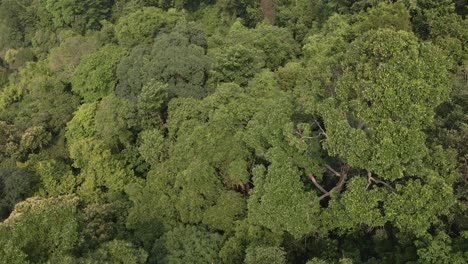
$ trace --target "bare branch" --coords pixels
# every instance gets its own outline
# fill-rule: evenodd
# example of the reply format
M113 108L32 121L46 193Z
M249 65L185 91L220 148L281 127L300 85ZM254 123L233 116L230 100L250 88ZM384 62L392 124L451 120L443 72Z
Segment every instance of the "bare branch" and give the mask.
M338 185L335 187L340 193L346 181L348 176L347 174L343 174L339 182L338 181Z
M314 116L314 121L321 131L322 133L325 137L326 138L328 139L328 137L324 130L320 124L316 119Z
M368 183L366 187L366 189L370 189L369 188L372 184L372 173L368 170L367 169L368 176L367 174L368 178Z
M335 170L330 166L327 164L325 164L325 167L336 176L341 177L342 175Z
M325 198L330 196L331 195L331 191L329 192L328 192L319 197L319 201Z
M311 174L307 176L309 177L309 178L313 183L321 192L325 194L325 193L329 193L316 181L316 178L312 175Z
M379 180L373 177L371 172L368 170L367 169L368 175L368 182L367 189L370 185L372 181L373 182L377 184L381 184L392 190L394 192L396 192L396 189L389 184L381 180Z
M341 192L342 189L346 181L347 177L346 173L345 175L343 175L337 185L329 191L325 193L321 196L320 195L319 200L321 200L325 198L330 196L333 191Z
M336 176L340 177L340 179L338 182L336 186L329 191L324 193L323 195L319 197L319 200L321 200L325 198L330 196L333 191L341 192L348 177L348 173L347 172L349 168L349 167L342 168L342 173L339 173L337 172L332 168L328 165L325 165L327 168L328 169L332 171Z
M357 128L360 129L364 128L365 125L363 121L360 121Z
M350 129L351 128L352 128L349 122L347 113L345 112L344 111L343 116L344 118L346 123Z
M378 184L382 184L390 189L394 192L396 192L396 189L387 183L383 181L374 179L374 182Z

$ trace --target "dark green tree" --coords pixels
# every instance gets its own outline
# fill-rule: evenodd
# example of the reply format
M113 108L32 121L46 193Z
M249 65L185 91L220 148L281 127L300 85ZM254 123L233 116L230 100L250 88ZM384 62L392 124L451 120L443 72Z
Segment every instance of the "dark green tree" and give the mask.
M44 2L48 12L52 15L53 25L57 28L70 27L81 33L88 29L97 29L101 26L100 22L110 16L112 1L108 0L104 0L92 1L88 0L84 1L68 0L60 0L58 1L48 0Z
M134 48L128 57L122 60L117 69L117 76L119 80L117 87L116 94L130 99L135 100L140 93L144 85L153 80L162 82L168 85L169 96L203 98L206 94L204 87L209 67L209 61L203 48L190 42L190 38L181 34L173 31L172 33L159 35L152 46L139 46Z
M27 197L30 193L34 182L31 173L23 169L8 167L2 164L0 168L0 185L1 189L0 200L0 219L2 220L6 218L10 213L13 209L16 203L21 201Z

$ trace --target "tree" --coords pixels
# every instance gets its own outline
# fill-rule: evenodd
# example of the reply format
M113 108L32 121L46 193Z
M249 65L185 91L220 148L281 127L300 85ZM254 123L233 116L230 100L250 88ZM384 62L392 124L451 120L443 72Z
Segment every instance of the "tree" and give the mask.
M5 86L8 82L8 78L10 71L5 67L4 66L2 62L0 60L0 87L1 87Z
M61 42L59 46L52 48L49 53L48 58L49 65L52 71L58 75L57 77L61 78L65 81L69 82L70 79L83 58L90 54L94 53L100 47L100 43L96 38L90 37L84 37L80 35L74 36L72 35Z
M88 201L100 202L105 201L113 201L119 198L123 193L125 186L135 181L134 175L132 170L126 166L124 161L118 159L111 154L111 152L102 141L90 138L86 138L79 141L69 147L70 155L74 162L72 167L82 169L78 178L79 186L77 192L82 197Z
M12 156L18 152L19 146L20 135L14 125L11 125L3 121L0 121L0 135L2 135L0 138L0 152L1 156L0 157L7 157Z
M179 226L166 233L158 240L156 242L153 250L157 258L157 263L184 263L188 262L197 263L206 263L217 262L219 261L218 252L222 242L221 234L211 233L201 228L194 226Z
M240 44L250 49L253 51L258 50L262 52L264 57L266 67L274 70L286 63L286 61L294 59L298 51L298 47L293 38L291 33L285 28L282 28L263 23L258 24L254 29L249 29L243 26L240 21L236 21L231 27L228 37L226 41L228 45L238 45Z
M468 161L468 98L466 94L468 75L466 44L467 29L465 0L255 0L83 0L0 0L0 222L0 263L309 263L465 263L468 256Z
M101 247L84 259L82 262L91 264L92 263L120 263L139 264L145 264L148 254L142 249L137 248L129 242L124 240L113 240L102 244Z
M121 240L128 236L128 233L125 227L125 220L127 216L126 205L119 201L118 202L89 204L83 209L83 227L82 232L87 242L87 248L94 249L105 243L115 240ZM134 247L129 243L125 246L131 248ZM121 241L118 244L125 242Z
M24 35L25 33L25 27L29 24L26 18L27 18L25 4L26 1L15 1L8 0L0 2L0 33L2 37L0 40L0 51L4 52L5 51L12 48L18 48L22 47L25 43Z
M249 217L253 223L266 227L276 233L281 233L285 231L296 237L307 234L313 229L312 216L318 209L318 201L313 198L313 193L307 192L302 179L304 170L307 174L318 174L322 171L319 165L320 157L318 146L310 134L310 128L305 124L295 124L291 119L294 109L291 101L283 94L279 92L277 84L270 88L272 94L266 94L267 98L260 108L248 123L245 137L250 147L255 149L256 155L268 161L269 166L258 165L252 170L254 187L248 201ZM258 79L258 83L252 82L251 86L260 90L264 89L263 79ZM264 74L265 81L274 76Z
M264 65L264 53L261 51L254 48L248 48L242 45L236 45L215 51L211 56L214 57L214 64L211 76L218 82L233 82L242 85L247 85L248 81L256 75Z
M49 261L58 261L69 256L80 246L81 240L79 232L79 214L77 207L79 199L75 196L62 196L57 198L44 199L36 197L27 199L27 200L16 205L14 212L4 222L0 224L0 231L2 235L0 239L0 245L4 248L10 249L7 251L0 251L1 260L12 258L11 253L18 254L23 260L44 262Z
M52 16L52 20L55 28L71 27L78 32L83 32L88 29L98 29L100 26L100 22L108 18L111 10L112 1L108 0L104 0L92 1L88 0L84 1L68 0L62 0L58 1L50 0L45 1L45 6Z
M175 25L176 21L180 19L180 14L172 10L167 12L155 7L145 7L141 9L120 18L116 26L116 36L120 45L130 48L137 45L150 44L159 31L165 28L170 28Z
M164 35L156 39L152 53L153 57L153 65L148 65L151 69L147 76L158 76L158 79L168 84L168 89L170 96L188 97L201 98L205 96L206 92L203 86L206 80L209 67L209 61L203 49L195 44L190 43L190 39L176 33Z
M27 162L28 168L36 174L40 176L39 183L36 184L36 188L38 189L37 194L44 197L56 197L62 195L70 195L74 193L76 189L76 178L73 174L70 166L62 161L52 159L48 160L38 160L30 156Z
M167 148L168 143L165 139L163 134L160 130L156 129L152 129L150 130L146 130L142 131L139 135L139 140L140 144L138 149L140 154L147 163L151 165L155 165L167 158Z
M222 192L215 205L208 209L205 213L202 222L207 225L215 229L220 230L227 232L232 232L236 228L231 224L238 220L243 219L246 213L246 204L245 200L240 193L233 191L225 191L227 192Z
M78 66L71 80L72 84L72 90L82 96L85 102L92 102L113 93L116 84L115 79L115 70L119 62L126 54L126 50L114 45L110 44L103 47L96 52L86 57Z
M97 130L95 124L95 116L97 108L98 102L94 102L92 103L88 103L82 104L74 114L73 119L67 123L66 133L66 137L67 141L70 146L82 139L95 137Z
M97 134L107 145L113 149L118 149L122 146L129 146L133 141L133 135L132 130L137 126L136 117L136 112L134 106L129 101L124 98L122 98L111 95L102 99L96 110L95 123Z
M221 10L227 14L227 17L230 17L234 19L239 17L245 19L246 23L251 26L255 25L259 21L260 21L262 17L258 2L250 0L223 0L218 2Z
M274 264L278 264L287 263L285 251L283 249L275 247L256 247L254 248L249 248L247 252L245 263L252 263L265 264L269 263Z
M159 35L151 47L145 46L139 46L134 48L130 53L129 57L122 60L117 69L117 75L119 82L116 91L117 95L126 97L134 101L140 93L143 86L153 80L162 82L168 84L168 88L169 96L188 97L201 98L205 96L206 92L203 86L206 80L209 67L209 61L202 47L190 43L190 38L181 34L173 31L172 33Z
M138 95L137 104L138 115L140 120L140 126L143 128L149 128L158 127L162 128L165 126L164 113L167 107L168 99L168 85L157 81L151 81L142 87L142 92Z
M318 111L323 115L327 139L324 146L330 154L339 156L352 166L368 170L384 178L393 180L403 177L404 172L418 173L416 167L421 163L427 152L425 147L423 130L432 121L434 108L448 97L447 61L437 48L426 44L418 44L416 38L407 33L387 30L369 32L354 42L344 58L343 72L332 91L334 96L324 101L323 109Z
M0 108L5 108L1 113L4 119L15 123L16 126L23 131L32 126L43 126L45 130L54 134L58 134L72 116L79 102L78 98L67 92L64 84L52 77L46 64L42 60L41 62L28 64L28 66L20 72L19 79L16 83L12 84L6 88L0 96Z
M15 204L19 202L25 198L30 194L31 188L34 184L31 173L23 169L16 168L12 167L4 167L3 164L0 168L0 185L1 189L0 200L0 219L2 220L6 218L10 213L13 209Z
M415 33L423 39L430 39L449 53L456 63L458 64L467 59L466 52L464 52L466 43L467 23L463 17L456 13L456 1L447 0L441 1L423 0L425 1L419 1L415 4L411 6L412 19Z
M287 0L276 1L275 10L276 17L275 21L277 26L288 28L298 42L302 42L311 28L315 24L323 25L332 13L331 9L327 7L327 3L319 0L301 0L297 1Z
M34 60L35 58L34 54L32 50L28 48L22 48L18 49L10 49L6 51L5 57L5 61L10 69L13 70L17 70L20 68L25 67L27 63Z

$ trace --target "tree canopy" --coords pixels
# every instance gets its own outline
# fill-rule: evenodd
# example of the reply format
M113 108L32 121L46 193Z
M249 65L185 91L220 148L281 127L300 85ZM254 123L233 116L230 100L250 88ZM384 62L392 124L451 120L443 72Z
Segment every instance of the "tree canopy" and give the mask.
M466 1L452 0L141 0L0 0L0 263L131 263L321 264L330 263L465 263L468 258L468 29Z

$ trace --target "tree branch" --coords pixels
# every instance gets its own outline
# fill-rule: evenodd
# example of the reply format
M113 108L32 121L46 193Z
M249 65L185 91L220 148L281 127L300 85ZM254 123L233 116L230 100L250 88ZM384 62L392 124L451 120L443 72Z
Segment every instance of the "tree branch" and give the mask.
M318 198L321 200L325 198L330 196L333 191L341 192L348 177L348 173L349 167L350 166L346 165L342 168L341 173L339 173L328 165L326 163L325 167L332 172L336 176L340 178L336 186L331 189L331 190L327 192L323 187L319 188L324 194ZM313 180L311 177L312 182L314 182L315 178Z
M311 174L307 176L309 177L309 178L313 183L321 192L325 194L325 193L329 193L316 181L316 178L312 175Z
M298 132L300 131L296 129L295 132L300 138L304 143L304 139L308 139L317 138L317 136L311 137L313 136L307 137L309 136L305 136L300 132Z
M330 196L333 191L341 192L342 189L345 183L347 178L347 174L344 174L341 178L337 185L329 191L325 193L321 196L320 195L319 200L321 200L325 198Z
M366 189L370 189L369 188L372 184L372 175L370 171L368 170L367 169L368 177L368 185L367 183Z
M331 191L326 193L319 197L319 201L320 201L325 198L331 195L331 192L333 189Z
M353 127L350 125L348 117L346 112L344 112L343 115L344 118L346 123L350 129L351 128Z
M327 164L325 164L325 167L336 176L341 177L341 174L339 173L330 166Z
M321 131L322 133L325 137L326 138L328 139L328 137L324 130L320 124L316 119L314 115L314 121Z
M368 170L367 169L368 177L368 184L366 188L367 189L369 188L372 182L374 182L376 184L381 184L392 190L394 192L396 192L396 189L389 184L381 180L379 180L373 177L371 172Z
M363 121L359 121L358 127L356 128L360 129L364 128L365 125Z

